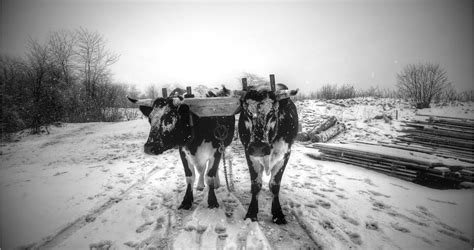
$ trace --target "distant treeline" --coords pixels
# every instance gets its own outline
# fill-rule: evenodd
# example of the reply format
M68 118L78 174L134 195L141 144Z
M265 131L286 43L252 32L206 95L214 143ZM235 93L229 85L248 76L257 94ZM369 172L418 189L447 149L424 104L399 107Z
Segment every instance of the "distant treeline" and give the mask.
M344 84L340 85L336 84L325 84L319 90L309 93L299 93L295 98L295 100L315 99L324 99L328 100L335 99L347 99L359 97L393 98L410 100L411 98L406 94L398 89L388 89L376 87L370 87L366 89L361 89L357 88L352 84ZM474 90L471 90L462 92L458 92L452 85L448 84L441 92L433 96L431 102L438 103L443 103L447 104L458 101L459 102L463 102L474 101ZM413 104L417 104L415 100Z

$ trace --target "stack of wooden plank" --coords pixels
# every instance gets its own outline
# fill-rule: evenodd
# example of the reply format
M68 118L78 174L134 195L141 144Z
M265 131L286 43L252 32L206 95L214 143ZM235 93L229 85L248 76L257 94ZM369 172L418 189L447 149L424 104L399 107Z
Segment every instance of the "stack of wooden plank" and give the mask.
M464 161L473 163L474 145L474 119L449 117L443 116L429 116L428 119L419 119L409 122L405 122L403 131L406 135L399 136L395 142L399 147L403 147L407 149L419 148L421 150L425 150L436 151L436 155L445 157L454 158Z
M468 163L453 159L448 159L421 152L415 152L407 150L395 148L388 150L385 146L374 144L353 143L349 144L315 143L314 147L318 149L321 153L320 159L346 163L370 169L392 175L409 181L413 181L421 174L427 176L445 179L458 182L473 182L473 178L474 164Z

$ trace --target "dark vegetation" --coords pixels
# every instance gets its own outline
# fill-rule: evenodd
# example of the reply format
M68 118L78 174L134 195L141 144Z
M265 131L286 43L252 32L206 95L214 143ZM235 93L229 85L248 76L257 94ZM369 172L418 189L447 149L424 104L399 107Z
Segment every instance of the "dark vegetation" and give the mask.
M119 56L109 51L106 47L106 40L101 34L81 28L73 31L64 31L52 32L44 42L29 38L25 55L18 58L0 56L0 80L2 109L1 118L1 124L2 134L30 128L32 133L37 133L50 124L57 122L79 122L114 121L125 118L130 115L120 111L129 105L123 97L128 94L137 96L138 92L134 86L122 84L115 84L111 82L110 66L118 60Z

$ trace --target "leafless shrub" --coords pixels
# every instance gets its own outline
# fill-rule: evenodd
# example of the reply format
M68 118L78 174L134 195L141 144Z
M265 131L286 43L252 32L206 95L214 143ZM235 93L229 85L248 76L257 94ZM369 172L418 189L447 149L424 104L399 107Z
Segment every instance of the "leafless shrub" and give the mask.
M350 84L345 84L337 88L336 99L348 99L353 98L356 96L356 92L354 86Z
M327 84L322 86L319 92L320 94L320 98L329 100L332 99L336 99L337 97L337 85L333 85Z
M441 68L439 64L426 63L424 64L408 64L397 76L397 85L401 94L410 100L418 108L429 108L430 104L434 97L440 94L447 86L449 84L445 70Z

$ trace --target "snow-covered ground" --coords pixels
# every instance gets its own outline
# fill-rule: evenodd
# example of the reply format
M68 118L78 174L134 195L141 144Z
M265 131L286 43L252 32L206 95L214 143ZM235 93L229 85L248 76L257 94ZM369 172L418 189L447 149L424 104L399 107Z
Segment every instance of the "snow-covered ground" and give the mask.
M67 124L50 128L50 134L25 136L15 142L2 142L0 160L0 215L1 249L9 249L34 243L57 249L79 249L98 247L124 249L154 247L186 247L178 239L193 238L193 234L182 234L192 221L202 214L208 214L202 206L207 192L194 191L196 201L191 211L177 210L185 191L184 172L176 148L157 157L143 154L143 145L147 138L149 125L145 119L116 123ZM472 189L456 190L441 190L428 188L369 170L345 164L315 160L316 150L305 147L302 143L296 143L282 180L281 203L289 224L280 226L271 222L271 195L266 184L259 197L259 227L272 247L282 249L312 247L318 246L327 249L473 249L473 228L474 194ZM408 104L394 100L368 98L332 104L310 100L297 103L304 130L310 129L325 116L336 115L349 129L331 142L370 141L389 141L398 135L401 121L414 118L414 111ZM227 150L232 159L235 189L233 194L246 210L250 200L250 181L240 141L234 141ZM472 103L462 106L433 108L430 112L437 114L451 114L457 112L471 118L474 111ZM215 209L216 218L231 201L224 186L216 192L221 208ZM398 120L387 123L382 119L373 119L377 115L384 113L394 117L398 109ZM203 247L219 246L219 241L203 243ZM220 169L221 183L225 184L222 165ZM256 223L240 222L250 228L255 227Z

